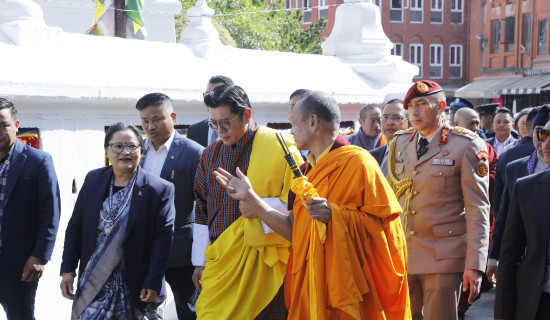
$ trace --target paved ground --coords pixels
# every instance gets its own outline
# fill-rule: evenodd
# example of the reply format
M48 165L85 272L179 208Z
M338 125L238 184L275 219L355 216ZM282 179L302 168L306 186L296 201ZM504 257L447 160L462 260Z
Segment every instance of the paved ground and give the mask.
M494 311L493 306L494 308L495 289L494 288L489 291L483 293L481 298L472 305L465 315L466 320L494 320Z

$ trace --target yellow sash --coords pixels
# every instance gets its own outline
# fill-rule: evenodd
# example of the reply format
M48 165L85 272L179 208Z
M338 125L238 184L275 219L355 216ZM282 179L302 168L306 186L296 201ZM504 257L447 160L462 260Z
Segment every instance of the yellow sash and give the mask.
M253 319L270 303L282 285L289 256L290 242L276 233L265 234L259 218L248 219L240 217L223 232L213 245L209 246L205 251L206 263L201 282L203 289L197 302L196 309L198 318L218 320L227 319ZM265 127L259 127L255 135L247 174L256 193L262 198L277 197L286 203L293 174L284 158L284 154L275 136L276 130ZM291 136L285 133L285 139L297 162L301 163L302 159Z

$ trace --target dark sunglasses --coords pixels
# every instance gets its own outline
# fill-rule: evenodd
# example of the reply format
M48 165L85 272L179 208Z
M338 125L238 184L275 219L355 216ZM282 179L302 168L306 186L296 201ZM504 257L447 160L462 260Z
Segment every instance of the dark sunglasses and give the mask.
M550 130L541 128L536 128L536 132L538 140L541 142L545 142L550 135Z

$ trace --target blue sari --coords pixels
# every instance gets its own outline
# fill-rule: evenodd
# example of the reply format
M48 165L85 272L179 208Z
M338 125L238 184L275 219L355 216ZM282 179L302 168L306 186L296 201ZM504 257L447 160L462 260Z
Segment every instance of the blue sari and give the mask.
M133 306L127 286L124 280L124 255L123 242L125 238L133 187L135 179L135 173L128 185L105 200L102 207L97 227L97 233L96 248L79 280L77 293L73 308L71 319L75 320L80 319L84 320L115 319L119 320L140 319L162 319L162 308L158 308L159 304L149 303L147 310L139 310ZM110 214L110 207L121 208Z

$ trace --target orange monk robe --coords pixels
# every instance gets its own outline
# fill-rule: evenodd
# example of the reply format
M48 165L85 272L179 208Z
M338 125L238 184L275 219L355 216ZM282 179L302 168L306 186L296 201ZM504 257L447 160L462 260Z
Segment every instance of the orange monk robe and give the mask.
M320 196L327 199L331 206L331 218L327 226L326 241L324 245L319 241L315 242L314 271L316 292L310 292L308 280L309 273L307 261L309 246L309 238L312 221L305 208L298 200L293 203L294 221L291 258L287 267L285 282L285 296L289 312L289 319L411 319L406 270L407 262L405 239L399 216L402 210L393 192L372 156L365 150L359 147L348 145L334 149L320 159L307 175L308 179L316 188ZM310 310L310 294L317 294L316 301L320 301L317 310Z

